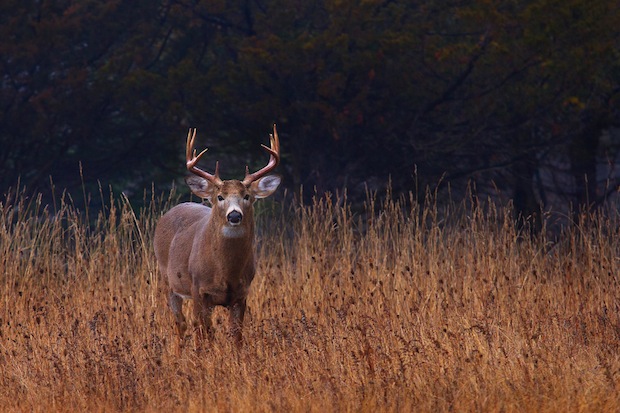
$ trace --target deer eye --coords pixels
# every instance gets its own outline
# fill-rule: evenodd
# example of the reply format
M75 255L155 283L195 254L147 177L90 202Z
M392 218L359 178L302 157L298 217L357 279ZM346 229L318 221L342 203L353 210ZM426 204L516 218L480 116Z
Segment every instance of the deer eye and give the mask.
M218 201L224 201L224 197L222 195L218 195L217 197Z
M246 201L250 199L249 193L248 195L247 193L244 197L244 201L245 199Z

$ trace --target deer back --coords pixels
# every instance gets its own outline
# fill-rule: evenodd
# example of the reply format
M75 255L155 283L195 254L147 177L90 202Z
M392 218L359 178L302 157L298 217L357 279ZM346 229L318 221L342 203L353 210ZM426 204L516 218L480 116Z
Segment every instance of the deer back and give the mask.
M188 202L180 204L174 207L161 217L156 228L154 242L155 254L163 275L167 280L172 290L182 295L190 296L191 291L191 279L189 272L190 257L196 239L196 235L205 230L211 217L211 208L201 204Z

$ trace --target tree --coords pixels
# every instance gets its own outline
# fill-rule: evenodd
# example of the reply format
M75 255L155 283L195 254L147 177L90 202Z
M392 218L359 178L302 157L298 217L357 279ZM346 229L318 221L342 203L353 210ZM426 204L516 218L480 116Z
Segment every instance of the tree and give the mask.
M519 215L529 216L559 188L541 184L541 171L558 163L557 153L570 160L575 188L573 199L579 203L598 193L596 186L580 188L582 176L596 174L592 165L601 157L596 135L616 123L618 19L617 6L604 0L530 0L463 3L436 0L420 3L379 0L323 2L283 1L217 1L105 2L92 0L72 3L3 3L0 46L2 82L0 133L2 163L18 173L29 186L44 187L50 173L61 188L79 185L78 163L82 161L86 183L111 182L126 192L169 181L183 173L182 146L187 127L198 127L199 144L212 147L209 163L222 158L222 173L232 178L244 173L240 165L262 162L258 146L275 120L282 134L284 184L330 190L346 187L363 196L364 185L391 180L395 192L415 189L414 171L419 188L447 181L460 188L473 179L484 193L499 189L515 200ZM3 188L16 182L16 173L10 172L1 177Z

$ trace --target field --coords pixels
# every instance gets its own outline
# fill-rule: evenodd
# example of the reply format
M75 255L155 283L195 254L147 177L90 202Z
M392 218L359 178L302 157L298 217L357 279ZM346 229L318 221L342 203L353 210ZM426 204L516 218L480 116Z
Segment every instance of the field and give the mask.
M1 411L47 412L51 411L314 412L332 411L375 412L429 411L534 412L620 411L620 215L583 214L553 242L544 235L526 236L516 231L509 208L467 202L439 210L428 199L424 207L409 199L367 200L366 211L353 214L343 198L322 197L309 205L264 208L259 213L258 272L250 294L244 332L245 345L239 351L227 335L224 309L215 312L216 335L212 344L197 348L192 338L180 350L151 247L156 218L173 202L169 199L151 199L143 211L134 211L127 200L111 201L95 223L88 225L85 211L78 212L67 199L57 201L57 206L44 209L38 200L8 194L0 206L0 402Z

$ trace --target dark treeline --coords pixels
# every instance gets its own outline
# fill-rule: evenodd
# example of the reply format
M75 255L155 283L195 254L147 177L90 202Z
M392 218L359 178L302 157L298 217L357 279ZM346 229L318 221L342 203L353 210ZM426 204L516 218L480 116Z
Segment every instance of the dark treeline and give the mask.
M208 169L220 158L223 178L242 177L245 164L255 167L267 160L259 145L267 142L272 122L278 123L283 149L282 173L287 187L322 191L348 188L351 196L386 186L389 178L394 191L422 191L427 187L450 182L453 193L473 182L478 192L499 194L514 201L517 211L527 216L545 204L601 205L619 186L615 163L619 160L620 12L617 0L419 1L175 0L96 1L38 1L4 0L0 6L0 188L4 191L20 182L31 190L50 192L50 175L57 188L93 191L101 183L132 195L154 185L163 190L184 175L183 141L189 127L198 127L198 146L211 148L204 167Z

